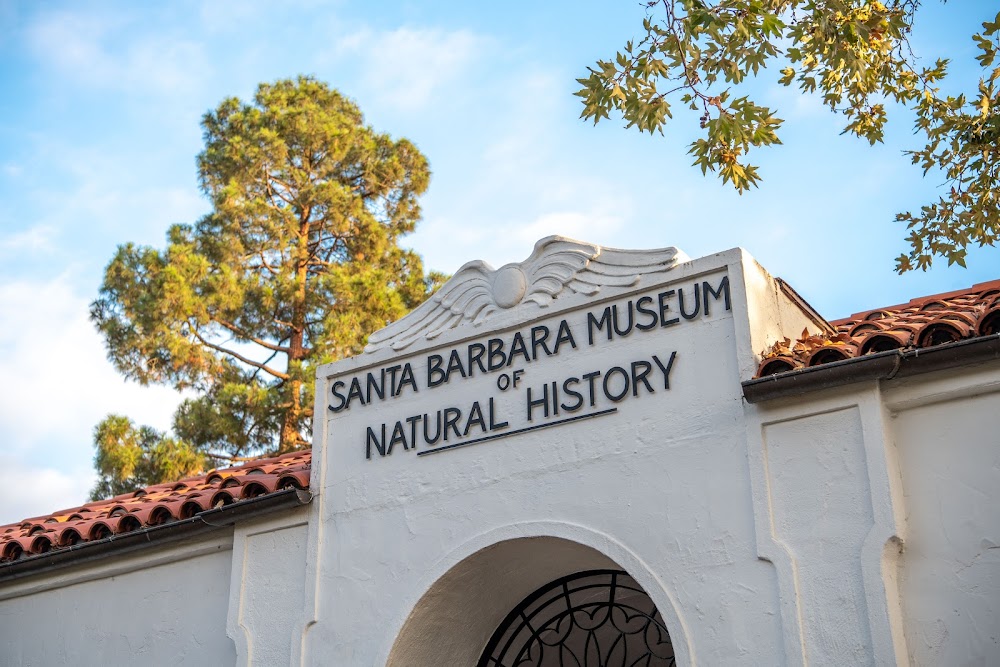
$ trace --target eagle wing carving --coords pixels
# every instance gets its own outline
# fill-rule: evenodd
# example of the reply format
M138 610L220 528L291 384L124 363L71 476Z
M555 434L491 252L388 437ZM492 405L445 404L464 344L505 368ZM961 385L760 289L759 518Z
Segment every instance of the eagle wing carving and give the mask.
M496 270L484 261L467 262L430 299L401 319L372 334L365 349L368 354L387 347L399 351L421 339L434 339L445 331L469 324L478 326L502 310L533 304L537 307L547 307L565 291L590 296L597 294L603 287L625 288L637 285L644 275L664 272L688 258L676 248L649 250L618 250L556 236L541 239L525 262L508 264Z
M630 287L639 283L643 275L665 272L681 261L686 261L687 256L674 247L649 250L623 250L608 248L555 236L551 236L538 241L532 254L522 265L528 279L528 289L524 301L531 301L542 307L548 306L566 288L575 293L591 296L596 294L604 287Z
M466 321L477 323L497 310L492 291L492 277L495 272L489 264L477 259L465 264L429 299L401 319L370 335L364 352L370 353L388 346L394 350L404 349L420 338L433 339L445 331L461 325Z

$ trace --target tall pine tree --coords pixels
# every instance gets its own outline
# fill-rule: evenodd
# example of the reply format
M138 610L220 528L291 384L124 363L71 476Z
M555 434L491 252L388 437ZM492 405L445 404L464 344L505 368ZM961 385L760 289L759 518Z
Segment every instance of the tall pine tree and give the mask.
M92 304L90 316L105 339L109 358L122 374L142 384L165 384L194 393L175 412L172 438L112 414L95 428L96 464L100 478L94 496L118 493L230 459L261 453L281 453L308 446L315 365L360 352L368 334L403 315L431 294L442 276L425 273L419 256L398 246L401 235L412 232L420 216L418 197L428 188L429 172L426 158L406 139L395 140L366 126L360 109L337 91L310 77L260 85L251 104L231 97L203 117L205 147L197 161L201 187L214 209L194 224L178 224L169 228L165 250L126 244L118 248L106 271L99 298Z

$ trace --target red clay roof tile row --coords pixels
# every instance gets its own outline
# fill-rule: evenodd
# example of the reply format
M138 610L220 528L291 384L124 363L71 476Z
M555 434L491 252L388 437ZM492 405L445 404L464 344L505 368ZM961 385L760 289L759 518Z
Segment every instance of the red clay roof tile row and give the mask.
M306 450L269 458L258 459L237 467L213 470L203 475L148 487L129 493L0 527L0 562L7 562L121 534L189 518L201 512L240 501L267 495L289 487L308 489L310 479L311 451Z
M863 312L831 323L836 329L836 333L811 336L806 333L794 343L785 338L766 352L755 377L763 377L895 349L925 348L957 341L1000 333L1000 280L978 284L968 289L914 299L907 303Z

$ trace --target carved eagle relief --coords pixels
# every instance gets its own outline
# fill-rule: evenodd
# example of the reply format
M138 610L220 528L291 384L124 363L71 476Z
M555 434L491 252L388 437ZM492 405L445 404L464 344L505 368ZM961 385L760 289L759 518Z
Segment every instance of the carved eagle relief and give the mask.
M537 242L531 255L522 263L510 263L496 270L481 260L466 263L428 300L401 319L372 334L365 349L366 354L386 348L400 351L420 339L433 339L446 331L470 324L478 327L499 312L530 304L542 308L548 307L565 290L589 296L595 295L604 287L629 287L637 284L643 275L665 272L688 258L674 247L651 250L618 250L551 235Z

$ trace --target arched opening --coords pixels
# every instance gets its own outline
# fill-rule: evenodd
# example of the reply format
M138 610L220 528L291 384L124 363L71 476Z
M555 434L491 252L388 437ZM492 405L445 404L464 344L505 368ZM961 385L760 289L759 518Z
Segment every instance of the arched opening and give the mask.
M598 550L567 539L552 537L526 537L507 540L481 549L452 567L429 588L415 605L394 642L386 663L387 667L429 667L433 665L531 666L600 664L617 667L615 660L631 659L621 665L673 666L673 651L666 625L647 592L619 565ZM531 626L539 641L531 642L532 630L516 621L525 613L533 620ZM649 661L640 657L640 646L649 643ZM512 659L522 652L518 642L529 645L518 661ZM576 663L568 654L582 651ZM600 661L593 661L597 653L604 653ZM538 643L550 645L540 651ZM622 636L617 646L615 635Z
M622 570L595 570L577 573L555 580L535 591L510 612L494 633L479 660L478 667L561 667L565 665L578 665L582 667L627 667L635 665L650 667L675 667L676 663L669 633L654 603L638 583Z

